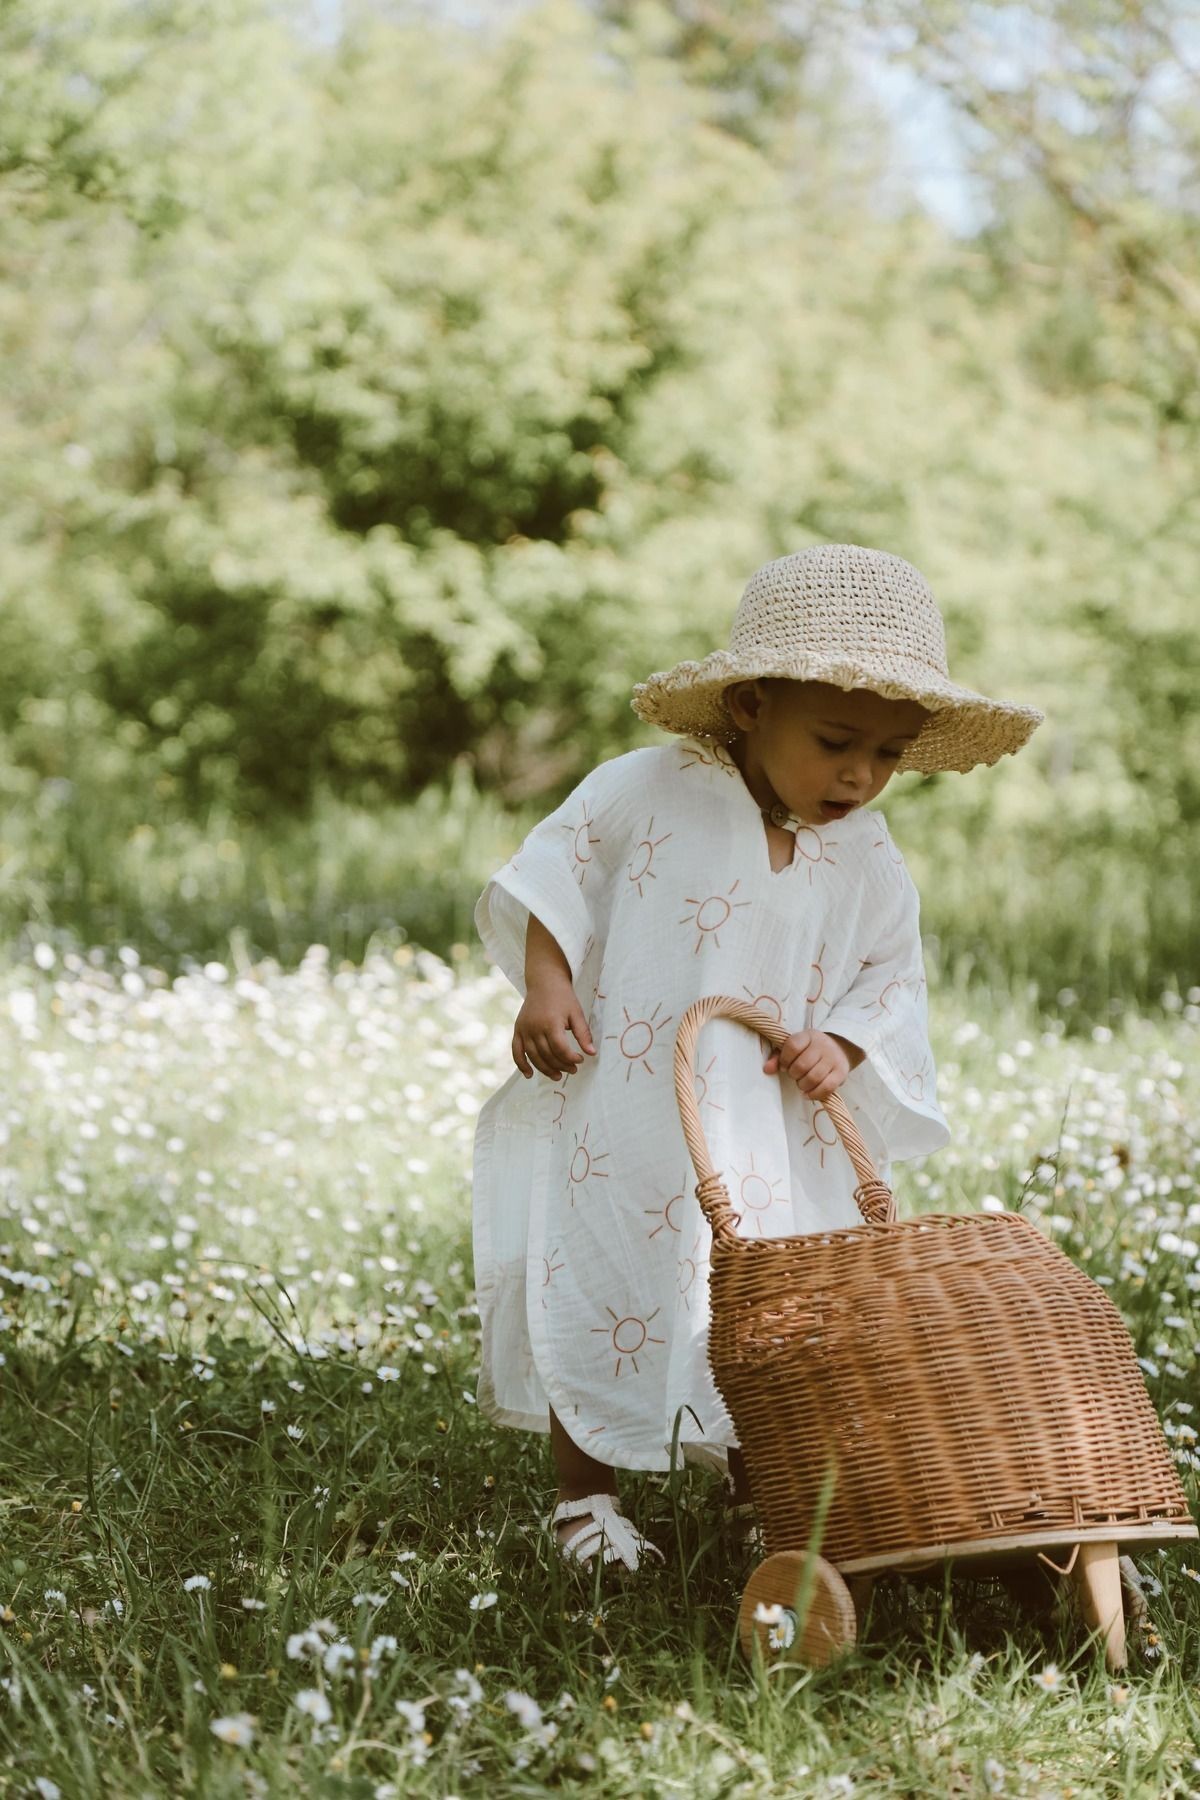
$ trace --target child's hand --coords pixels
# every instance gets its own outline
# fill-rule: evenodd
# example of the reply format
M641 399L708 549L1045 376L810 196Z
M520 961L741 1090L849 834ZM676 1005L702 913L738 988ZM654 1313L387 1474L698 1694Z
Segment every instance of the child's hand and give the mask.
M531 1078L534 1069L556 1082L561 1075L574 1073L583 1056L596 1054L582 1009L570 981L556 977L529 988L515 1023L512 1050L515 1065L524 1076ZM582 1048L577 1052L568 1041L569 1030Z
M802 1092L816 1099L824 1099L843 1083L853 1067L863 1060L863 1052L846 1040L815 1030L805 1030L790 1035L778 1049L771 1052L763 1066L766 1074L783 1073L794 1079Z

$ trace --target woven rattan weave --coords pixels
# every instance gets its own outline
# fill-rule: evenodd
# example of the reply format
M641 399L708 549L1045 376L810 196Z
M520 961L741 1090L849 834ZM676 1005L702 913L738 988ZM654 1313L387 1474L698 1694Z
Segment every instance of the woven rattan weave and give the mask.
M880 1180L850 1114L836 1093L823 1101L860 1180L855 1196L865 1221L859 1227L773 1239L741 1237L729 1196L709 1158L694 1090L696 1041L706 1020L728 1015L778 1046L788 1033L764 1011L731 997L713 996L692 1004L679 1023L675 1055L676 1094L703 1210L711 1228L709 1363L738 1435L768 1554L805 1547L825 1469L832 1461L837 1479L820 1553L844 1574L993 1549L1105 1541L1132 1543L1198 1535L1125 1326L1105 1292L1020 1214L925 1215L899 1221L893 1192Z

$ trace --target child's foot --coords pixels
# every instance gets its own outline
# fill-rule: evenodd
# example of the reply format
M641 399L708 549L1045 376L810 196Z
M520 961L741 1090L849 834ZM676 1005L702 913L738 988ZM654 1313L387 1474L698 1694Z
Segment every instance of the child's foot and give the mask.
M560 1489L560 1497L547 1522L555 1532L560 1555L569 1563L582 1567L598 1554L604 1564L618 1563L631 1572L639 1568L644 1557L650 1555L665 1563L662 1551L642 1535L618 1509L616 1493L607 1489L571 1497L571 1490Z
M564 1546L574 1537L587 1528L592 1521L592 1514L586 1513L573 1518L561 1520L554 1527L556 1537L560 1547ZM588 1497L577 1489L560 1486L556 1498L556 1505L565 1501L573 1501ZM590 1490L593 1492L604 1492L610 1495L615 1503L619 1501L619 1492L614 1488Z

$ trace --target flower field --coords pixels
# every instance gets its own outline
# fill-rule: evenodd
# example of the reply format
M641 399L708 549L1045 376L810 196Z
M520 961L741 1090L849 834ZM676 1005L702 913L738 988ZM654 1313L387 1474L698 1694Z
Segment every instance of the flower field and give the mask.
M295 969L207 962L172 978L127 948L104 954L35 940L0 975L0 1405L5 1457L0 1499L0 1795L539 1794L1166 1796L1200 1795L1200 1545L1137 1555L1150 1623L1121 1679L1111 1677L1068 1604L1041 1631L997 1584L960 1575L879 1581L855 1651L832 1669L750 1668L736 1644L736 1604L752 1563L725 1540L720 1485L698 1470L621 1478L633 1515L669 1558L629 1584L559 1569L541 1524L554 1490L547 1439L494 1429L475 1406L478 1330L470 1261L470 1154L477 1108L509 1071L514 994L497 971L377 943L361 966L337 965L316 945ZM902 1212L1021 1208L1109 1291L1126 1321L1194 1513L1200 1504L1200 992L1165 995L1159 1010L1086 1028L947 990L930 995L941 1100L956 1136L944 1152L895 1171Z

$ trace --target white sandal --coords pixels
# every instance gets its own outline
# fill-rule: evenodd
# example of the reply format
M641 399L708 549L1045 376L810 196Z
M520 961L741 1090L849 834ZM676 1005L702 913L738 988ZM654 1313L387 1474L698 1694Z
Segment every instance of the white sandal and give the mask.
M630 1572L639 1568L643 1553L650 1553L664 1563L667 1559L659 1547L639 1533L629 1520L617 1510L614 1495L605 1493L559 1502L546 1521L560 1555L569 1563L586 1564L599 1549L605 1565L619 1560ZM558 1538L556 1528L560 1522L585 1515L592 1515L590 1522L564 1542Z

